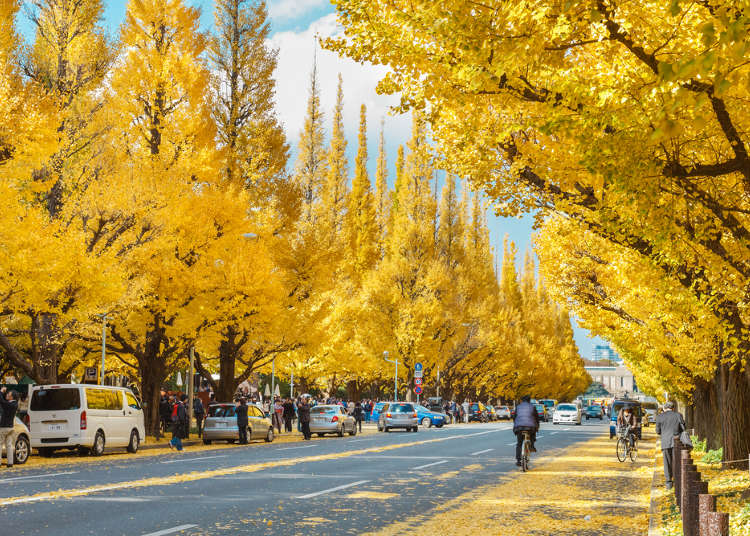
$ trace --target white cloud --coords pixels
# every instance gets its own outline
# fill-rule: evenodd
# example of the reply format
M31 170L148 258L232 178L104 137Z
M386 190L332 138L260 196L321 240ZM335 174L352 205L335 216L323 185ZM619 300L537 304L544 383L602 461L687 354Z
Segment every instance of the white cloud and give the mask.
M272 19L289 18L295 19L303 16L310 12L330 5L328 0L273 0L267 3L269 14Z
M345 131L348 142L350 155L356 148L360 104L367 105L369 151L373 162L375 158L381 118L385 116L386 126L386 140L390 164L395 160L395 151L398 144L405 142L410 130L410 119L405 116L388 117L389 107L398 103L398 96L381 96L376 94L375 86L387 71L386 67L358 63L318 47L316 36L327 37L339 34L341 30L333 13L315 21L306 29L300 32L289 31L276 33L270 40L270 45L279 49L279 61L276 74L277 86L277 111L286 131L288 139L294 152L305 119L310 77L314 52L317 47L318 74L321 90L321 103L326 113L326 131L330 132L332 113L335 104L338 73L342 73L345 105L344 110Z

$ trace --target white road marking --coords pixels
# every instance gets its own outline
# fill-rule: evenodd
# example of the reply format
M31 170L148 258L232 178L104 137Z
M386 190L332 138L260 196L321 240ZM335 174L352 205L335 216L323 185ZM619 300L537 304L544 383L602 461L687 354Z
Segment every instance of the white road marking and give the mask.
M181 462L186 462L193 461L210 459L227 457L229 455L217 455L215 456L211 456L191 458L179 458L171 460L165 461L159 463L167 464Z
M187 525L182 525L158 531L145 534L142 536L163 536L196 527L198 525L192 524L185 524Z
M42 478L61 475L72 474L77 473L77 471L71 471L67 472L62 472L46 474L35 475L20 477L16 477L4 479L0 480L0 483L14 481L30 479Z
M362 480L347 484L312 493L296 497L298 499L305 499L314 497L336 491L344 489L363 484L369 482L369 480Z
M288 450L299 449L311 448L317 445L304 445L306 446L288 447L275 449L278 451Z
M556 430L555 432L551 432L551 435L554 435L558 433Z
M349 440L348 443L354 442L371 441L377 438L367 438L365 439L361 439Z
M411 469L412 471L414 470L418 470L437 465L445 463L449 460L442 460L435 462L418 466Z
M516 445L517 443L518 442L514 442L506 444L509 446Z
M495 449L489 448L491 449L487 449L471 453L472 456L483 454L491 451Z

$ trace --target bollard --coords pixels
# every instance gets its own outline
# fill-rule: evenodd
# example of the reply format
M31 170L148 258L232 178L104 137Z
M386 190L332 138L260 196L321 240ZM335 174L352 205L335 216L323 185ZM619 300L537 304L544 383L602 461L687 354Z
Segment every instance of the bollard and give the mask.
M708 520L708 536L729 536L729 514L720 512L710 512L707 514Z
M716 497L706 493L701 493L699 496L699 506L698 510L699 518L699 536L710 536L709 527L709 518L708 514L716 511Z
M687 474L691 469L695 471L697 468L692 463L690 452L685 449L681 449L680 452L681 457L680 462L680 493L677 499L677 502L681 510L685 508L685 499L690 488L687 479L689 475Z
M681 458L682 444L679 439L679 436L674 436L673 441L672 459L673 487L675 495L675 500L678 506L681 507L681 495L680 491L681 483Z
M699 536L700 532L700 505L699 500L700 494L708 494L708 483L702 481L700 473L691 471L690 480L690 487L689 491L686 511L687 525L683 524L683 533L692 536Z

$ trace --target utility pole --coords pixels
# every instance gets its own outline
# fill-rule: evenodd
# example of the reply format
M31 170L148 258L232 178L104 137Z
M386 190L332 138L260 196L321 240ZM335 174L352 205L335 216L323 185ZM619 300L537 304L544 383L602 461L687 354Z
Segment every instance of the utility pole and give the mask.
M440 379L440 369L438 364L437 369L437 374L436 393L436 397L438 397L439 399Z
M294 374L292 370L291 374L290 387L290 397L293 401L294 378Z
M394 389L394 401L398 401L398 382L397 384L398 376L398 359L392 360L388 359L389 352L384 350L383 355L384 359L387 361L395 364Z
M273 411L273 403L275 395L275 356L272 361L272 373L271 392L270 403L271 411Z
M188 433L189 435L189 430L192 423L193 414L194 394L193 375L194 377L194 347L191 345L189 353L189 367L187 387L188 395Z

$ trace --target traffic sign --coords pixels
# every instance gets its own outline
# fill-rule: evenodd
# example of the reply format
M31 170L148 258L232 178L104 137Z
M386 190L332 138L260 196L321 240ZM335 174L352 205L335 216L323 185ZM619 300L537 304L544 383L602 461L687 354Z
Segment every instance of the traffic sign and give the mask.
M420 377L415 377L414 381L415 385L420 386L422 385L423 381L424 380Z
M415 371L422 371L423 367L421 362L417 362L415 365Z
M418 395L422 393L422 387L420 385L418 385L414 387L414 392Z
M421 370L415 370L414 377L417 378L422 378L423 376L423 371Z

